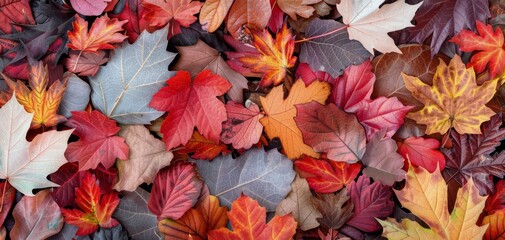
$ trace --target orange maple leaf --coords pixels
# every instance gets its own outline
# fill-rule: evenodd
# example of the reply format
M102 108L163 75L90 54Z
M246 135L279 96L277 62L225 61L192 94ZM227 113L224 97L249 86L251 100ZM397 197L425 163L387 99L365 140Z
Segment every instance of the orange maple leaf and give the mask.
M262 31L250 30L252 37L252 44L259 52L245 52L243 56L239 57L238 59L245 68L249 68L252 72L261 73L263 76L259 84L261 87L267 87L273 84L276 85L280 84L284 79L289 68L293 67L297 59L293 54L294 48L294 38L290 31L287 28L286 24L284 24L280 31L277 33L275 41L269 33L265 30Z
M67 83L67 77L62 81L55 81L48 89L48 83L49 79L48 72L48 68L41 62L34 66L30 66L29 83L31 90L21 81L14 81L4 75L5 81L11 90L15 91L18 102L23 105L26 111L34 114L31 125L31 129L36 129L42 126L49 127L54 126L61 122L65 121L66 117L56 114L65 91Z
M209 240L226 239L242 239L247 240L280 239L291 239L296 231L297 223L292 215L274 216L267 225L266 220L266 209L258 204L258 202L243 194L238 199L233 202L231 211L228 212L228 217L233 228L233 232L224 227L219 229L210 231L208 236Z
M88 22L76 14L73 24L73 31L68 31L68 37L70 42L68 45L69 48L83 52L92 52L97 53L98 50L110 49L114 49L113 43L121 43L128 37L118 32L123 31L122 26L128 21L126 20L120 21L116 18L111 19L106 15L97 18L93 23L89 31L88 30Z
M450 40L450 42L454 42L460 46L460 50L465 52L480 51L473 55L470 62L467 65L467 67L472 67L479 73L484 71L487 65L489 65L489 71L492 79L497 75L503 74L505 67L505 42L502 30L498 27L494 32L492 25L487 25L477 20L477 28L478 34L468 30L464 30Z
M294 159L298 158L304 154L317 158L319 155L309 146L303 142L302 133L298 127L294 119L296 115L296 110L295 105L316 101L323 105L330 93L331 86L327 83L316 81L306 87L302 80L297 80L292 87L287 98L284 100L284 92L282 86L278 86L272 89L266 97L260 97L261 102L265 112L265 116L259 120L264 127L268 137L272 139L278 137L281 141L284 150L289 159Z
M192 136L184 147L177 152L181 154L194 153L191 157L195 159L206 160L211 160L218 156L221 152L224 156L225 155L231 152L226 145L220 142L217 145L215 142L208 139L203 136L197 131L195 130Z

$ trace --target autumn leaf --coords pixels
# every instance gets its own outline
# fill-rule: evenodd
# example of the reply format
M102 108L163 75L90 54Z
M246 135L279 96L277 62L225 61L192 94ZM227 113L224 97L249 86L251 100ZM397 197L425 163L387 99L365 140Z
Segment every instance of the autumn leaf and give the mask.
M13 0L7 0L2 2L0 9L0 31L4 33L12 33L14 29L18 30L15 24L33 24L34 20L32 16L32 12L30 6L30 1L26 0L19 1Z
M3 201L2 205L0 207L1 212L0 215L0 225L4 226L4 222L9 214L10 210L14 204L14 203L16 196L16 189L11 186L8 182L4 181L4 182L0 183L0 187L1 189L5 189L5 191L0 192L1 196L0 197Z
M410 163L416 166L420 166L422 167L430 172L434 172L437 168L441 170L445 169L446 161L444 156L438 149L440 146L440 142L437 140L432 138L414 137L410 137L401 142L397 142L398 148L398 152L402 155L404 159L409 159Z
M424 104L424 108L416 112L408 113L407 116L418 123L427 125L426 134L440 133L445 134L450 128L454 127L457 132L461 134L480 134L480 124L489 120L491 116L495 114L492 110L485 105L494 95L498 79L490 80L478 87L475 81L475 74L472 68L466 69L459 56L455 55L448 66L441 60L433 79L433 87L424 83L418 78L402 74L405 82L405 87L412 93L415 98Z
M181 154L190 153L194 153L190 156L195 159L206 160L211 160L221 154L225 155L231 152L225 144L221 143L216 144L216 143L203 137L198 131L194 131L192 136L186 144L180 149L176 151Z
M146 0L141 2L144 9L142 18L143 18L148 22L150 26L154 27L161 28L170 23L170 27L171 29L170 33L175 35L176 32L180 32L179 25L187 27L198 19L194 15L199 12L201 7L202 7L202 3L198 1L186 0L175 0L171 1L157 0Z
M323 0L277 0L277 4L281 10L292 18L292 19L297 20L297 15L298 15L304 18L309 18L315 10L313 6L309 6L312 4L315 4L322 1Z
M306 179L311 189L318 193L332 193L338 191L352 182L357 176L360 173L362 165L359 163L351 164L323 159L319 160L306 156L295 161L294 163L300 175Z
M448 210L447 187L445 181L437 168L432 174L421 168L415 168L411 166L407 174L405 187L401 190L395 190L395 193L403 207L407 208L429 226L429 229L422 227L419 223L404 218L399 224L395 219L389 218L385 221L377 220L384 227L382 236L392 239L402 238L423 239L456 239L481 239L484 235L487 229L487 225L479 227L476 223L484 207L485 201L487 197L480 196L478 190L471 179L458 191L453 211L449 214Z
M48 127L54 126L61 122L66 121L65 117L57 114L58 108L62 100L67 84L67 80L61 81L56 81L49 86L49 74L47 66L40 62L36 63L38 64L29 67L29 82L30 90L22 81L17 81L15 82L7 77L5 79L6 84L8 85L10 89L16 92L16 97L20 104L22 104L27 112L34 114L30 128L35 129L39 128L43 126Z
M306 180L297 175L295 179L291 185L292 190L289 195L285 199L280 202L275 211L277 216L285 215L291 213L297 222L299 227L302 231L306 231L315 228L319 226L318 218L322 217L321 213L316 209L314 207L311 201L313 197L308 184Z
M217 30L221 25L227 15L229 10L234 2L233 0L209 0L204 3L200 12L199 19L200 24L202 25L202 29L207 31L211 33Z
M73 9L77 12L85 16L98 16L102 14L107 7L107 3L111 1L112 0L101 0L97 1L87 0L70 0Z
M399 1L381 6L384 2L383 0L369 0L365 1L359 0L351 0L349 1L343 1L337 5L337 9L343 18L343 23L347 25L347 30L351 40L355 39L362 43L369 52L373 54L375 49L382 53L393 52L400 52L393 40L387 33L394 31L400 30L404 28L414 26L410 23L421 3L414 5L409 5L403 1Z
M296 116L297 112L295 105L316 101L323 104L330 93L330 88L329 84L320 82L314 82L310 85L306 87L302 80L297 80L292 87L287 98L285 100L282 86L274 87L266 97L260 97L261 102L266 116L259 120L264 127L267 134L271 139L278 137L281 141L284 150L289 159L296 159L304 154L314 157L318 157L318 155L311 147L304 143L301 132L293 118Z
M490 215L485 216L482 221L482 226L488 225L488 227L485 234L483 238L485 240L492 240L501 239L504 237L505 233L505 209L502 209Z
M505 209L505 180L499 180L495 185L495 189L494 193L489 195L486 201L484 212L485 212L489 215L491 215L497 211L500 211L501 209Z
M333 229L335 230L341 227L351 218L353 209L353 204L348 202L349 198L347 195L347 189L345 188L339 192L335 194L331 193L327 194L318 194L317 197L312 199L312 201L315 207L323 216L317 220L324 227L328 229Z
M71 51L69 54L69 58L65 60L65 65L69 71L77 74L80 76L94 76L98 71L101 65L107 63L108 59L105 51L98 51L98 53L89 53L85 52L79 55L79 52Z
M363 128L358 122L355 116L344 112L333 104L329 104L324 106L316 102L312 102L304 104L300 104L296 106L296 114L295 121L303 136L303 141L317 151L326 153L328 159L335 161L350 163L354 163L361 159L365 152L366 136Z
M275 216L266 224L266 209L258 204L258 202L243 194L233 202L231 209L228 213L228 217L234 230L232 231L224 227L219 229L210 231L208 236L209 240L226 239L243 239L245 240L276 239L280 240L285 239L289 239L296 233L296 222L292 215Z
M129 155L129 148L121 137L115 136L120 130L115 121L106 117L100 111L94 110L90 113L85 111L79 112L72 112L72 117L65 125L75 129L73 134L79 137L79 141L70 143L65 154L69 162L79 162L79 171L83 171L89 169L94 169L98 167L98 164L102 164L106 168L110 168L115 162L116 158L127 160Z
M61 209L66 223L74 225L79 228L76 233L76 235L83 236L95 232L99 227L106 228L111 228L116 226L119 224L116 219L112 218L112 214L120 202L117 192L110 192L105 194L101 194L99 184L94 174L87 172L81 180L80 187L75 189L76 201L78 209Z
M262 74L262 78L259 84L262 87L267 87L280 84L285 78L289 68L294 67L297 57L293 56L294 46L294 37L288 29L286 23L277 34L275 40L272 37L266 30L261 31L251 30L252 36L252 44L258 51L258 53L244 52L244 54L236 59L245 67L249 69L253 72Z
M450 42L454 42L460 46L460 50L465 52L480 51L473 55L470 62L467 65L467 67L473 67L476 72L479 73L483 72L489 65L490 77L493 78L497 75L501 75L505 66L505 51L504 46L505 40L501 29L497 28L494 32L491 24L486 25L480 21L477 21L476 25L478 34L468 30L464 30L450 40Z
M234 0L229 12L228 16L225 22L226 23L226 27L232 36L236 39L244 35L244 27L248 29L254 29L259 30L264 29L267 25L271 15L271 8L269 0Z
M192 164L179 162L163 169L159 171L154 180L153 186L148 204L149 210L158 216L158 220L165 218L170 218L176 220L183 216L185 212L195 205L200 194L203 184L196 172L195 168Z
M73 30L68 32L69 43L68 47L74 50L78 50L82 52L90 52L97 53L98 50L113 49L116 47L111 44L123 42L128 37L118 32L123 31L122 26L128 21L119 21L115 18L111 19L106 15L100 17L95 20L88 32L88 22L76 14L73 24Z
M253 102L249 101L246 102L247 108L240 104L231 101L226 104L226 109L228 118L226 122L223 123L223 131L221 135L221 140L227 144L232 144L235 149L250 149L254 143L255 145L259 140L263 131L263 127L258 120L264 116L260 111L258 105Z
M33 196L32 190L35 188L55 187L59 185L47 180L47 175L54 172L67 161L64 156L65 149L67 148L67 142L73 130L58 131L54 130L48 131L38 135L29 143L26 139L26 134L29 128L33 114L27 113L14 97L10 99L0 110L0 151L0 179L4 179L17 190L27 196Z
M231 88L231 84L227 80L220 76L212 73L208 70L204 70L192 80L188 71L178 71L175 76L167 80L167 86L162 88L153 96L149 106L161 111L168 111L169 115L164 121L161 130L166 146L169 150L182 144L185 145L191 137L194 127L197 127L199 132L206 138L216 143L218 143L222 129L222 122L226 120L226 110L223 103L215 97L222 95Z
M127 145L131 146L128 158L124 161L116 161L116 165L118 169L118 180L114 186L114 189L118 191L135 191L136 188L143 183L149 184L153 182L157 172L163 168L169 165L174 156L172 152L166 151L164 143L160 140L151 135L148 129L142 125L124 125L118 135L125 139Z
M372 70L372 66L370 61L365 61L358 65L352 65L346 68L341 76L335 79L332 83L332 94L328 101L332 103L349 113L355 113L364 108L365 102L371 101L371 95L373 90L376 77Z

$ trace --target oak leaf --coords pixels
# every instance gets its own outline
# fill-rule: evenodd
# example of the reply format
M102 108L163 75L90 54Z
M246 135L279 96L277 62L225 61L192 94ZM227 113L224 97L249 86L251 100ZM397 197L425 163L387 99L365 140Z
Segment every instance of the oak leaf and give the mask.
M246 101L247 108L240 104L231 101L226 104L226 109L228 118L226 122L223 123L223 131L221 135L221 140L227 144L232 144L235 149L250 149L254 143L255 145L259 140L263 131L263 127L258 120L265 115L261 113L258 105L251 101Z
M206 0L201 9L199 17L199 21L202 26L202 29L207 31L211 33L218 29L221 25L228 13L234 1L232 0Z
M288 69L294 66L297 58L293 56L294 48L294 37L288 29L286 23L277 34L275 39L275 41L267 30L259 31L255 30L251 30L252 36L252 44L259 52L244 52L244 54L236 59L243 65L243 67L253 72L262 74L262 78L259 84L262 87L268 87L272 85L278 85L283 81L287 74Z
M225 21L226 27L232 36L237 39L244 34L244 26L248 29L255 29L257 30L264 29L267 25L271 15L271 8L269 0L235 0L231 7L227 18Z
M97 53L98 50L112 49L116 48L111 44L123 42L128 37L118 32L123 31L122 26L128 21L119 21L115 18L111 19L106 15L100 17L95 20L88 32L88 22L76 14L73 24L73 30L68 32L68 37L69 41L68 47L74 50L78 50L82 52L90 52Z
M440 133L445 134L450 128L454 127L457 132L461 134L480 134L480 124L490 119L495 113L489 108L485 104L491 100L494 95L498 79L490 80L480 86L476 85L475 74L472 68L466 69L459 56L455 55L448 66L441 60L433 79L433 87L424 83L418 78L402 74L405 82L405 87L412 93L415 98L424 104L424 108L419 111L408 113L407 116L418 123L427 125L426 134Z
M112 218L112 214L120 202L117 192L110 192L105 194L101 194L99 184L94 174L86 172L80 183L80 187L75 188L76 202L79 209L61 209L66 223L74 225L78 227L76 235L83 236L95 232L99 227L106 228L111 228L116 226L120 223L116 219Z
M432 173L437 167L441 170L445 169L446 161L444 156L438 149L440 146L440 142L437 140L432 138L414 137L410 137L401 142L397 142L398 148L398 152L402 155L404 159L409 159L410 163L416 166L420 166Z
M228 217L234 230L232 231L224 227L219 229L210 231L208 236L209 240L228 239L260 240L265 239L279 240L292 238L296 231L296 222L292 215L275 216L266 224L266 209L260 206L257 201L243 194L233 202L231 209L228 213Z
M29 67L29 82L30 90L25 84L19 80L15 82L7 77L5 78L5 82L9 87L12 90L16 92L16 97L20 104L22 104L27 112L33 113L33 117L30 128L35 129L39 128L43 126L48 127L54 126L61 122L66 121L65 117L57 114L59 106L63 98L67 83L67 78L63 81L56 81L48 87L49 81L49 74L47 66L40 62L35 65Z
M411 5L407 4L404 0L381 6L384 2L383 0L351 0L347 1L343 1L336 6L343 19L343 23L347 25L347 30L351 40L355 39L362 43L369 52L373 54L375 49L382 53L393 52L400 52L394 41L387 33L412 26L411 21L421 4Z
M423 239L482 239L488 226L477 226L476 223L484 207L485 201L487 197L480 196L478 190L471 179L458 191L455 205L451 213L448 212L447 188L445 181L437 168L432 174L421 168L415 168L411 166L407 174L405 187L401 190L394 190L402 206L408 209L430 227L428 229L423 227L418 223L408 219L403 219L399 224L395 219L389 218L386 221L378 220L383 227L383 231L382 236L392 239L402 238Z
M284 99L283 87L279 86L272 89L266 97L260 97L261 102L266 116L259 120L264 127L268 137L273 138L278 137L281 141L284 150L289 159L296 159L304 154L314 157L318 157L318 154L309 145L305 144L302 137L302 133L296 124L294 118L297 113L295 105L306 103L313 101L323 104L330 93L330 87L328 83L323 83L318 81L313 83L306 87L302 80L297 80L292 87L287 98Z
M26 141L26 136L33 114L27 113L13 96L0 110L0 141L0 179L6 179L8 183L26 196L33 196L32 190L35 188L55 187L59 185L47 180L47 175L54 172L67 161L64 156L65 149L67 148L67 142L73 130L58 131L54 130L48 131L38 135L30 142Z
M281 10L292 18L292 19L297 20L297 15L298 15L304 18L309 18L315 10L313 6L308 5L315 4L322 1L323 0L277 0L277 4Z
M225 155L231 152L226 145L220 142L217 144L214 142L203 137L198 131L194 131L192 136L186 144L181 149L177 150L177 153L185 154L188 153L192 153L191 157L195 159L206 160L211 160L220 155L220 154Z
M231 84L225 79L217 74L213 74L208 70L204 70L192 80L188 71L178 71L176 75L166 81L168 86L162 88L153 96L149 106L161 111L169 111L168 117L164 120L160 131L163 135L163 139L166 143L166 146L169 150L182 144L186 144L192 136L194 127L197 127L199 132L206 138L216 143L218 143L222 129L222 122L226 120L226 110L222 102L216 97L224 94L231 88Z
M505 66L505 51L504 47L505 40L501 29L497 28L494 32L491 24L486 25L478 20L476 24L478 34L468 30L464 30L450 40L450 42L454 42L460 46L460 50L465 52L480 51L473 55L470 61L467 65L467 67L473 67L476 72L479 73L483 72L486 68L486 66L489 66L490 76L492 78L503 73Z

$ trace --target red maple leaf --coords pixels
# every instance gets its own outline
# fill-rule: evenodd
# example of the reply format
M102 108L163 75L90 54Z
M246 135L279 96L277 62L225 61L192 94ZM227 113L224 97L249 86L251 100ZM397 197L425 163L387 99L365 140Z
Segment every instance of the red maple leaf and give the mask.
M172 0L168 1L164 0L146 0L141 2L144 8L143 16L142 17L148 22L150 26L160 28L165 26L170 22L169 26L171 27L170 35L174 35L180 32L180 25L187 27L191 24L195 22L197 18L195 14L199 13L201 7L204 4L198 1L186 0Z
M79 137L79 141L71 143L68 146L65 155L69 162L79 162L79 171L97 168L100 162L108 170L115 162L116 158L124 159L128 159L129 153L129 148L124 139L118 136L113 136L120 131L115 121L110 119L95 109L91 113L83 111L79 112L72 112L72 118L67 122L67 126L75 128L73 134Z
M224 104L216 97L224 94L231 88L231 84L224 78L216 74L212 74L210 70L204 70L192 80L188 71L178 71L176 75L166 81L168 86L162 88L153 97L149 106L161 111L169 111L167 118L163 122L160 131L163 135L163 139L166 143L167 149L171 149L180 145L185 145L189 140L193 134L194 126L206 138L218 144L223 123L227 118L226 110Z

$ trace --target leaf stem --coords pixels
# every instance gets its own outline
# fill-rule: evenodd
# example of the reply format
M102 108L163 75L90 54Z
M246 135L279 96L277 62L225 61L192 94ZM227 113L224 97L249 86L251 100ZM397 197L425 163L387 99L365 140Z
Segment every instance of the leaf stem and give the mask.
M331 31L318 35L313 36L308 38L305 38L295 41L295 43L300 43L309 41L315 39L323 37L329 35L333 34L347 28L347 26L342 26L344 27L337 28Z
M77 67L77 65L83 52L82 50L81 50L78 55L73 68L72 71L75 71Z

